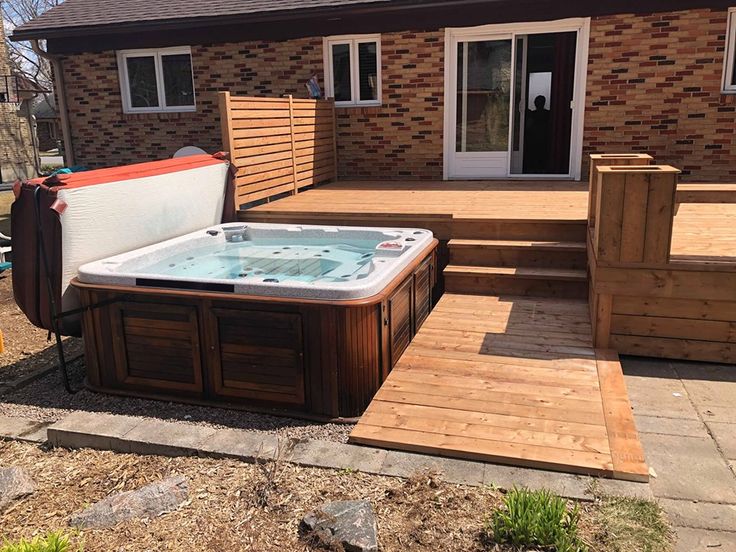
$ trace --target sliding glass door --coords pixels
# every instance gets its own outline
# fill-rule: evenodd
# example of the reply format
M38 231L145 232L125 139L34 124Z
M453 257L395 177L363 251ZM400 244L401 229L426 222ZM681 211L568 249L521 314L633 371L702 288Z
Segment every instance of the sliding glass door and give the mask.
M505 35L497 32L473 33L463 30L451 30L448 42L448 79L446 153L447 174L448 178L498 178L518 176L533 177L568 177L573 175L573 137L575 133L575 108L576 79L580 71L578 51L580 31L522 33L523 28Z

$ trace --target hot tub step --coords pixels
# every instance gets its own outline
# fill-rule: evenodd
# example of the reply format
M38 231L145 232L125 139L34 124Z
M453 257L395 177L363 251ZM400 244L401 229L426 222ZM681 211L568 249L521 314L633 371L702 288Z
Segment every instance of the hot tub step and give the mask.
M444 269L445 287L446 292L482 295L515 295L545 297L583 298L587 297L588 289L587 275L585 270L577 269L558 269L539 267L514 267L449 265Z
M454 239L448 243L450 254L450 265L479 266L522 267L537 267L571 269L584 269L586 265L586 248L584 242L552 241L530 241Z

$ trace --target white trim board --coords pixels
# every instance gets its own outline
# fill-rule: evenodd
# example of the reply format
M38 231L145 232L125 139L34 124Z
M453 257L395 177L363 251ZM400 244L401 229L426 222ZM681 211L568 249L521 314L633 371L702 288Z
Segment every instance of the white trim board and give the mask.
M570 170L569 175L534 175L510 173L511 140L509 146L507 166L507 174L501 178L514 179L568 179L579 180L581 176L584 124L585 98L587 78L590 32L590 18L572 18L542 22L514 23L460 28L445 28L444 89L443 160L443 176L445 180L453 178L449 173L450 159L454 145L454 117L455 113L453 87L457 73L454 65L453 44L460 40L507 38L511 37L513 47L517 35L565 32L577 32L576 65L573 98L573 115L571 135ZM457 178L467 179L467 176Z

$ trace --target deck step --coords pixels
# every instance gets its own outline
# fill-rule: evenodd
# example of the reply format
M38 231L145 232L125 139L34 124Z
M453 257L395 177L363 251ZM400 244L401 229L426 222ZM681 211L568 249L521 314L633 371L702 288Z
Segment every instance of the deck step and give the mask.
M444 269L445 291L451 293L486 295L514 295L538 297L586 298L588 291L587 271L580 269L566 269L539 267L476 266L468 265L449 265Z
M492 219L468 217L455 217L452 222L452 238L467 239L502 240L532 240L584 242L586 237L587 220L523 219Z
M569 269L584 269L586 265L586 247L584 242L570 241L539 241L460 239L449 240L450 264L470 266L527 267L539 267Z

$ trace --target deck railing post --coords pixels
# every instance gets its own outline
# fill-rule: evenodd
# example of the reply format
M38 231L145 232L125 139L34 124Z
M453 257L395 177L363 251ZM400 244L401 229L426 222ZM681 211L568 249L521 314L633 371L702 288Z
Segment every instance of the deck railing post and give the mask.
M235 151L233 127L233 121L231 103L231 96L229 91L222 91L218 94L221 131L222 150L228 153L230 163L236 170L235 159ZM238 191L237 175L233 188L233 204L236 210L239 206L237 201Z
M295 129L294 109L293 102L293 97L290 93L288 96L289 110L289 122L290 128L291 150L292 168L293 178L293 195L298 194L299 190L298 185L297 160L296 156Z

